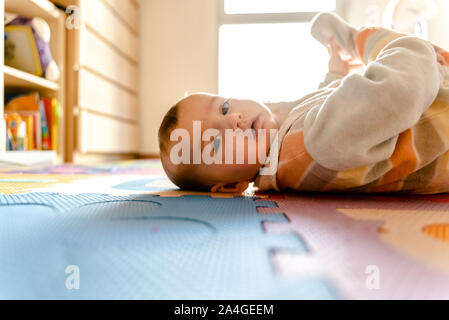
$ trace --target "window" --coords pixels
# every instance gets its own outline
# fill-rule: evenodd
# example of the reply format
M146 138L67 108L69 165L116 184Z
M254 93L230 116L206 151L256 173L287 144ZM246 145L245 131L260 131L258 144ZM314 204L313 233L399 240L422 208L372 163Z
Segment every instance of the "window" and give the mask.
M335 10L335 0L320 0L316 1L292 0L224 0L224 9L225 13L230 14L260 13L271 13L294 12L305 12L328 11Z
M220 0L219 57L219 94L225 96L248 98L263 101L284 101L297 99L307 93L317 89L318 85L324 78L327 68L328 55L327 50L310 35L310 22L315 14L320 11L331 11L336 9L336 0L317 0L313 1L285 0Z

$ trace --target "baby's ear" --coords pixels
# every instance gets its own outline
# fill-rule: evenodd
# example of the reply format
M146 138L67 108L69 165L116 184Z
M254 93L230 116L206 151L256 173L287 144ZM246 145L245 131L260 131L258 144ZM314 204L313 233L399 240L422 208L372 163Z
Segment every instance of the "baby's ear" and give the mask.
M249 182L247 181L243 181L245 182L229 183L220 183L216 184L211 188L211 192L232 193L242 193L248 188Z

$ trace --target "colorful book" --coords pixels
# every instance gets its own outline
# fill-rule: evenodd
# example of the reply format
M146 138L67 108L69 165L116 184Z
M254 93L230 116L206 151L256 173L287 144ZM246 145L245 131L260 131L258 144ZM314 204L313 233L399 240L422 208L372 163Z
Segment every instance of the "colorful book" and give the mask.
M26 150L34 150L35 148L34 129L34 117L31 115L23 115L22 117L24 121L26 124L26 132L27 140L26 138L27 144Z
M57 151L59 147L59 121L61 109L61 105L57 99L53 98L51 101L52 109L52 115L51 132L52 146L52 150L56 150Z
M45 111L46 123L48 131L48 149L45 150L52 150L52 131L53 115L52 104L51 99L47 98L41 98L41 100L44 106Z
M28 145L27 144L27 125L23 118L17 113L15 112L10 114L4 115L6 116L6 120L7 136L9 141L7 141L10 150L16 150L20 151L27 150Z
M14 149L13 144L13 136L11 131L10 128L7 128L6 131L6 150L8 151L12 151Z
M36 150L42 150L42 137L41 122L41 118L40 113L35 113L33 117L34 117L34 124L35 122L34 130L34 134Z
M7 131L7 146L14 150L21 148L21 150L58 150L59 142L59 119L61 111L61 106L57 99L40 97L39 93L35 92L30 94L10 96L5 107L5 118L7 121L9 133Z
M51 150L51 144L50 135L48 127L46 118L46 114L44 104L42 100L40 100L39 103L39 108L41 115L41 124L42 140L41 138L42 144L42 150Z

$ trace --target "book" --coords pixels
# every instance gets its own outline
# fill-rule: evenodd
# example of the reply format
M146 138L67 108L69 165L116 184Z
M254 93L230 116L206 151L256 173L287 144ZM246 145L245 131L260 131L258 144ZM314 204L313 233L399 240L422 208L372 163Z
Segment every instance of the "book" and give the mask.
M21 115L20 116L17 112L13 112L5 115L6 120L7 136L7 145L10 150L27 150L28 145L27 132L27 123L23 119Z
M43 104L45 112L46 124L48 131L48 141L47 146L49 148L44 150L52 150L52 137L53 133L52 132L53 116L52 103L51 99L47 98L41 98L41 100Z
M40 150L41 129L40 120L40 112L30 111L5 111L4 116L6 123L6 127L8 138L7 142L8 150L18 150L18 143L17 145L19 135L18 131L21 124L19 123L23 122L26 129L21 130L25 130L26 142L22 150Z
M34 119L35 126L34 127L35 149L38 150L42 150L42 138L41 121L41 117L39 112L37 113L35 113L33 117Z
M22 117L24 122L26 123L26 138L27 136L26 142L27 140L26 150L34 150L35 148L34 128L34 119L33 115L23 115Z
M41 117L41 130L42 134L41 138L42 144L42 150L50 150L51 146L51 141L46 118L46 114L44 104L42 100L40 100L39 103L39 109Z
M7 98L7 103L5 107L5 118L7 125L7 145L10 150L19 150L18 137L22 138L18 133L19 127L22 126L20 133L25 135L24 140L20 140L21 144L25 141L27 141L21 150L58 150L59 142L59 119L61 111L61 106L58 100L53 98L40 97L39 93L35 92L28 94L21 94L17 95L9 94Z
M59 121L61 109L61 105L57 99L53 98L51 101L52 109L52 117L51 132L52 146L52 150L53 150L57 151L59 147Z

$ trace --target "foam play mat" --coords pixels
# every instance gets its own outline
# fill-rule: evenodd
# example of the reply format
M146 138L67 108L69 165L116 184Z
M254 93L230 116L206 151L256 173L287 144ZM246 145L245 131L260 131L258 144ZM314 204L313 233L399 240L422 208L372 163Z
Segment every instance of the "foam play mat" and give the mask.
M167 179L158 160L138 160L89 166L62 165L49 167L3 169L0 173L0 298L5 299L404 299L449 299L449 194L422 196L275 193L257 194L250 189L242 195L181 192Z

